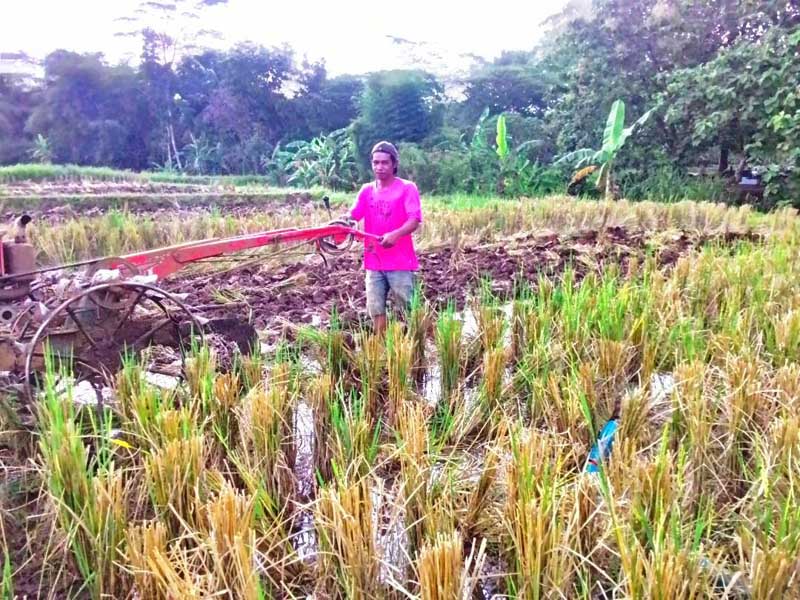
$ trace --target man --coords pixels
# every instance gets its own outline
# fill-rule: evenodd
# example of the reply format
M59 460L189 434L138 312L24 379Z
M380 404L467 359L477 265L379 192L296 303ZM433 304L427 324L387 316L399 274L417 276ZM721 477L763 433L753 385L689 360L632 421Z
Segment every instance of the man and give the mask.
M373 321L373 328L376 333L382 334L386 328L386 305L387 293L391 290L403 305L404 309L408 308L415 288L416 272L419 266L411 234L419 227L422 219L419 192L413 182L397 177L399 158L399 153L393 144L383 141L375 145L371 152L371 163L376 180L363 186L359 192L355 203L348 216L352 220L357 222L363 219L365 232L379 236L378 244L365 245L364 262L366 281L367 311Z

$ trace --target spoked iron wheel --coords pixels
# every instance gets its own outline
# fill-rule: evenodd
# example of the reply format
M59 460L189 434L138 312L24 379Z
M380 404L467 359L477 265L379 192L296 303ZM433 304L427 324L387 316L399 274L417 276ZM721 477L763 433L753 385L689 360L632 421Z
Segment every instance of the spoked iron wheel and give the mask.
M150 345L157 344L177 348L183 372L184 356L191 346L192 335L203 341L203 327L195 315L175 296L153 285L128 282L114 282L91 287L68 299L55 308L39 326L28 345L25 361L25 392L29 401L35 397L35 376L44 371L45 351L49 351L55 359L71 363L75 385L84 380L91 384L100 400L102 387L111 387L114 375L121 365L123 352L137 354Z

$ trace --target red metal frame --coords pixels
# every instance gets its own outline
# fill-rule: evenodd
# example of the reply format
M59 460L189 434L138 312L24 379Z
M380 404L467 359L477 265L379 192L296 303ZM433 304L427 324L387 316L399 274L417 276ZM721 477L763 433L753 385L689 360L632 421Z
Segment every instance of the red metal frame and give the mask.
M332 236L335 243L341 243L350 235L357 239L378 241L379 237L344 225L333 224L324 226L307 228L290 228L260 232L227 238L215 238L130 254L120 258L125 261L138 267L142 271L156 274L159 280L176 272L188 264L201 260L259 247L275 244L308 241L316 241ZM113 268L117 266L112 259L108 267Z

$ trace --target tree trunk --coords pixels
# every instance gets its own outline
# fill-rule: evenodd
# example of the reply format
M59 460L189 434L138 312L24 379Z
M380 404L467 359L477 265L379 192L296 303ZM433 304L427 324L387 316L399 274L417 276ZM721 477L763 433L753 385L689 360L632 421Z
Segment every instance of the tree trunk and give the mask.
M724 174L728 170L729 166L729 150L728 146L724 143L722 143L720 149L720 154L719 159L718 170L719 174Z
M605 185L605 200L614 200L612 177L612 165L610 161L609 162L606 169L605 178L606 176Z
M179 171L183 170L178 151L176 144L174 133L174 129L170 118L170 122L168 126L169 137L175 157L175 160Z

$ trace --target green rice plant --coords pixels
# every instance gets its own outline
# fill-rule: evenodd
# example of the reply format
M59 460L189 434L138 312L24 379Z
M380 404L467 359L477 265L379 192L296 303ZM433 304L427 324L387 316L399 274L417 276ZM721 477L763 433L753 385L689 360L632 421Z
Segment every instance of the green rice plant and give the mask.
M439 401L429 421L429 426L431 442L432 446L437 452L450 441L452 436L456 435L458 432L456 425L458 407L464 405L459 395L451 396L450 401Z
M69 373L68 365L57 366L51 351L45 349L44 397L38 407L40 434L39 442L42 474L47 486L48 493L54 504L59 526L64 533L77 565L92 598L100 598L113 589L123 589L127 587L126 579L118 564L122 535L127 518L125 510L122 475L109 463L103 473L94 475L97 464L95 459L91 459L83 440L74 406L71 385L63 395L57 391L57 368L63 373Z
M454 532L460 527L459 518L460 500L462 496L464 482L459 479L459 474L454 465L448 463L446 458L436 466L433 462L433 458L429 458L427 463L431 466L428 472L430 476L426 484L425 496L427 502L422 517L422 530L423 536L420 541L429 543L435 539L437 535L443 535ZM420 548L419 544L415 549L418 555Z
M429 510L429 495L428 488L430 476L430 464L427 427L425 412L422 406L416 403L408 403L400 406L397 425L399 452L406 521L406 528L408 532L410 553L412 557L421 549L425 534L426 523L425 518Z
M517 297L512 304L511 329L511 360L516 363L520 361L524 353L526 345L526 326L529 318L528 314L532 313L532 303L530 300Z
M273 372L269 382L252 388L243 399L237 414L238 420L239 442L237 448L229 450L228 455L236 466L250 493L257 496L266 515L273 519L286 510L294 488L293 463L293 438L292 415L296 396L290 391L288 367L286 363L277 363L273 368Z
M797 419L792 423L776 424L768 437L760 438L753 448L755 467L747 497L748 510L739 524L737 535L737 543L742 566L747 573L753 597L789 597L797 594L800 589L797 557L800 550L800 504L798 490L796 458L800 452L800 437L797 433Z
M204 468L206 445L205 437L201 434L184 440L177 440L168 443L145 458L145 480L153 507L161 520L166 524L171 537L179 537L186 528L198 529L199 508L204 500L205 492L201 485Z
M158 428L156 421L161 412L168 410L173 406L171 395L163 393L147 383L144 376L144 370L132 354L128 353L123 356L122 367L116 376L116 384L115 389L120 412L127 423L131 425L133 434L144 439L152 439Z
M675 372L676 384L676 391L673 397L676 410L673 419L672 425L675 436L685 436L689 462L695 466L692 489L702 490L708 482L712 481L721 468L720 460L722 452L720 445L714 442L713 437L717 424L721 417L714 398L710 398L705 392L711 383L706 367L702 363L694 362L679 365Z
M379 597L381 593L379 581L380 565L373 520L373 503L370 486L370 479L366 477L345 477L321 488L315 509L315 524L321 550L318 563L318 586L323 593L338 593L355 600Z
M569 505L565 489L567 457L563 445L556 437L533 430L517 430L511 432L512 461L507 472L507 497L504 519L510 543L509 559L514 569L509 581L513 595L524 598L539 598L555 594L569 595L573 582L577 558L573 549L576 543L576 531L580 524L576 522L575 513L567 513L566 509Z
M361 386L361 391L367 405L367 411L371 418L376 418L378 414L382 396L386 386L386 380L384 376L384 370L386 366L386 348L383 337L362 329L360 336L360 349L356 356Z
M214 433L224 444L231 443L238 438L238 423L235 416L235 411L239 404L243 390L243 386L238 374L232 371L227 373L217 375L214 381L212 394L209 402L210 406L210 419Z
M346 377L347 367L349 362L344 330L342 328L340 320L334 306L334 308L331 313L330 323L325 342L327 364L335 382L344 381Z
M464 559L464 540L458 531L450 533L439 533L432 542L427 542L420 552L417 562L418 581L422 600L443 600L457 598L470 598L476 593L480 573L485 560L485 539L476 552L474 542L468 558Z
M159 448L173 441L189 439L192 435L200 430L200 428L197 423L196 416L191 411L189 407L182 407L179 409L168 409L162 410L156 415L152 434L148 439L149 445L154 448Z
M502 348L495 347L489 349L484 353L483 366L483 376L481 386L480 398L486 415L496 419L502 413L504 409L502 401L503 397L504 382L503 381L506 363L506 351Z
M426 342L431 333L433 322L433 315L431 306L424 297L422 292L421 285L417 282L410 304L407 317L407 323L408 335L413 341L413 357L412 361L416 373L421 373L425 363Z
M541 275L537 285L539 292L534 291L528 282L520 277L522 282L516 284L511 307L511 339L510 360L514 363L519 363L524 355L532 350L544 339L548 339L547 330L551 316L546 314L548 303L547 296L550 282Z
M586 388L577 369L573 367L572 371L567 374L550 373L539 389L539 396L536 401L535 422L550 430L562 432L570 440L576 459L580 455L588 452L592 438L587 419L596 431L603 426L596 423L603 417L596 415L586 394Z
M339 389L333 396L329 410L333 435L331 445L332 460L331 467L334 471L344 469L349 474L362 476L370 471L376 459L380 445L381 424L379 420L373 424L367 412L367 408L363 397L353 393L348 397Z
M385 337L386 343L386 360L388 376L387 415L389 423L394 423L403 405L410 400L412 391L413 347L413 340L404 332L401 324L395 321L390 323L387 328Z
M331 412L335 401L335 391L330 373L322 373L311 381L308 387L308 398L313 412L314 428L313 460L317 476L321 480L326 482L331 481L333 474L332 466L334 442L334 432Z
M200 428L198 422L201 415L190 407L175 408L176 398L174 392L161 390L146 383L142 366L129 357L124 360L122 368L116 377L116 390L119 408L131 436L145 447L160 447L167 441L188 438L192 432Z
M586 394L601 419L606 419L618 414L621 400L635 373L634 365L635 349L625 341L613 341L601 338L596 340L592 353L595 357L592 361L581 364L580 372Z
M193 342L191 356L187 357L185 366L186 380L193 405L193 410L204 419L209 413L214 391L214 384L216 377L216 359L211 348L206 345L199 347Z
M579 284L576 281L576 275L573 267L567 267L564 272L558 285L554 289L551 296L551 301L559 319L559 332L564 346L570 350L574 360L580 360L582 356L581 351L586 341L592 338L587 330L589 326L590 310L595 289L595 280L591 274Z
M4 559L3 564L2 578L0 581L0 597L3 600L12 600L16 597L14 591L14 574L11 562L11 555L8 544L5 531L4 519L0 516L0 534Z
M116 471L113 467L104 473L93 478L95 506L91 512L95 515L94 522L89 524L93 531L96 580L91 582L94 597L104 597L111 592L117 594L130 587L130 581L126 573L119 567L123 549L125 529L128 519L126 502L131 488L125 485L122 472Z
M219 496L206 504L208 527L207 545L217 583L218 595L228 599L257 600L261 597L259 579L255 566L256 535L253 526L255 498L248 497L226 485Z
M800 358L800 309L791 309L774 319L773 318L772 325L774 329L775 345L775 350L778 364L783 364L793 362L797 362Z
M263 567L263 574L274 590L292 578L298 561L288 533L296 507L293 501L296 481L292 469L294 462L293 412L296 405L298 392L290 363L280 359L273 367L268 379L257 384L246 393L236 409L236 428L238 435L237 443L226 446L226 457L235 468L237 477L243 482L248 495L247 502L238 494L234 503L227 483L223 480L219 494L220 499L227 493L227 505L239 507L247 517L253 531L259 538L255 546L250 533L240 539L231 550L239 558L252 555L258 547ZM257 576L250 574L249 567L240 566L237 577L238 586L248 594L260 592L262 584ZM315 451L322 448L316 443Z
M758 438L763 422L770 420L770 408L762 391L760 372L760 366L756 358L752 354L726 358L725 373L729 390L725 403L725 416L724 414L727 465L733 480L746 479L744 471L752 455L754 440Z
M117 181L130 180L138 178L138 174L128 171L123 171L105 167L93 167L72 165L34 164L17 164L0 167L0 182L4 183L24 180L33 181L52 179L93 179L103 181Z
M244 387L245 391L248 391L263 381L264 377L265 361L264 355L259 344L254 344L249 354L243 356L237 355L236 371Z
M448 304L446 310L439 316L436 326L436 343L439 359L441 363L441 399L446 402L454 392L458 389L463 373L464 350L462 338L463 322L456 317L454 305Z
M494 298L485 299L478 307L476 311L479 331L480 347L482 354L502 346L503 338L507 324L504 311Z
M203 591L193 579L185 564L179 563L176 556L168 550L167 529L163 522L157 521L140 525L129 526L126 533L127 560L132 570L136 589L143 597L160 599L183 598L198 600L203 597Z

